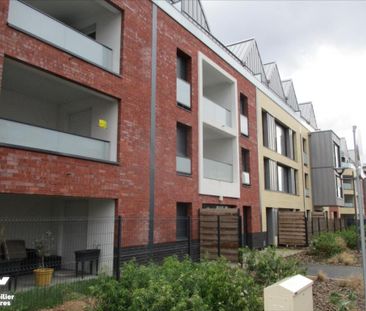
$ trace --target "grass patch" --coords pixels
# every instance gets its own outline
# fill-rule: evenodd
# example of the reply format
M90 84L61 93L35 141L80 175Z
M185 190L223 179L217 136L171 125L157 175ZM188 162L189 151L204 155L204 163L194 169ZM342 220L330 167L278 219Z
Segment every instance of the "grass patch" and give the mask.
M71 283L57 284L49 287L43 288L35 288L28 291L16 293L11 307L9 307L5 310L12 311L33 311L46 308L50 308L64 303L64 302L81 298L87 296L91 295L90 287L98 283L98 279L91 280L79 281Z

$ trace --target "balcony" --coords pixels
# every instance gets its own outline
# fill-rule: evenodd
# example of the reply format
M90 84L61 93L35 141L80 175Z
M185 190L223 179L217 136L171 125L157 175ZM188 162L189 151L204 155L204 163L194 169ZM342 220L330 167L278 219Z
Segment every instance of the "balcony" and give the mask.
M306 197L310 197L310 189L306 188L305 189L305 195Z
M309 155L307 153L303 152L303 161L304 165L309 166Z
M205 158L203 159L204 173L204 178L212 179L220 181L229 182L233 182L233 167L231 164L218 161Z
M227 109L215 103L207 98L203 97L203 106L204 120L215 124L219 127L223 127L223 128L232 126L231 117L231 112Z
M15 121L8 120L0 118L0 143L8 145L19 146L38 149L65 154L98 159L103 160L109 160L110 146L110 142L89 137L84 137L79 135L71 134L54 130L35 126Z
M250 185L250 173L248 172L242 172L242 184L246 185Z
M176 156L176 170L177 172L189 175L191 174L191 159L186 157L178 156Z
M248 131L248 120L247 116L241 115L240 116L240 126L241 134L248 136L249 132Z
M93 25L102 25L102 20L103 10L108 11L101 6L95 7L96 4L84 2L84 7L77 1L71 5L54 1L43 1L38 3L31 0L27 0L23 2L12 0L9 8L8 23L13 27L29 34L54 46L80 58L111 71L119 72L119 61L116 63L116 57L119 57L119 51L112 51L111 46L118 46L119 39L114 40L116 34L112 33L108 39L104 33L107 29L102 30L95 35L98 42L76 28L72 26L84 18L90 8L102 16L92 16L95 20ZM63 19L69 23L59 21L58 17L62 18L65 14L68 18ZM25 3L26 2L41 6L37 8ZM109 12L111 21L114 15ZM118 27L114 31L119 32ZM108 41L109 46L105 45ZM67 10L71 11L65 13Z
M186 108L191 109L191 87L189 83L179 78L177 78L177 80L176 99L178 104Z

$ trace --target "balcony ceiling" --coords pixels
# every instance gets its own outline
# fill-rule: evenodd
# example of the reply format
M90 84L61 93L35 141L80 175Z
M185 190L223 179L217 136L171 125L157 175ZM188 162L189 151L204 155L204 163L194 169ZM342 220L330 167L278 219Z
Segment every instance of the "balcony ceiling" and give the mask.
M47 102L59 104L65 103L69 103L89 98L98 98L101 102L112 101L112 99L70 82L59 78L52 75L15 61L9 59L5 59L4 68L4 76L2 82L2 89L18 93Z
M47 14L68 25L75 26L77 29L77 25L83 24L82 21L86 21L91 19L95 19L96 16L101 15L103 11L108 12L107 8L111 7L103 1L95 0L71 0L73 1L65 0L59 0L55 1L45 0L23 0L24 2L41 11Z
M230 80L223 74L210 65L204 62L203 63L203 81L204 87L209 87L221 84L230 84L233 82Z
M233 139L233 136L231 136L228 134L222 131L216 129L210 126L205 124L203 127L203 139L205 140L209 140L228 139Z

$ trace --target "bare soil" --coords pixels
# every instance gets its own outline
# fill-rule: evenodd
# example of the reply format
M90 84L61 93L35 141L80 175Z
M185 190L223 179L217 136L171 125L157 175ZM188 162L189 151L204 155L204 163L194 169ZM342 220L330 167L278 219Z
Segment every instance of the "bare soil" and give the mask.
M88 311L92 309L95 305L95 301L93 299L89 298L83 298L85 299L67 301L63 304L49 309L44 309L39 311Z

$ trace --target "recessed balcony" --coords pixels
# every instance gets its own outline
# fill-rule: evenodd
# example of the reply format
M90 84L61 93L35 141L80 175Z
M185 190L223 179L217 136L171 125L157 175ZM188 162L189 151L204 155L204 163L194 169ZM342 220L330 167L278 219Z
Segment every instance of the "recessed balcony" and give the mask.
M78 0L70 1L50 1L26 0L23 2L16 0L12 0L9 7L8 24L13 27L31 35L69 53L108 70L118 73L119 69L120 31L121 19L120 12L108 5L102 3L105 1L82 1Z
M116 100L70 82L17 62L6 58L4 64L2 87L0 95L0 144L9 146L32 149L65 155L115 162L117 154L117 134L118 104Z

